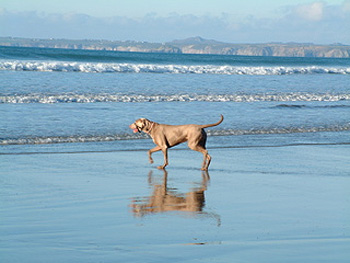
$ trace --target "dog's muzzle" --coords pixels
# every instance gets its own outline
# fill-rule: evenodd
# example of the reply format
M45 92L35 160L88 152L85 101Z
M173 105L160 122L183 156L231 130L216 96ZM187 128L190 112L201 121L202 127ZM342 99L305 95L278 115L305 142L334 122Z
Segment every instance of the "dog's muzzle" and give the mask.
M134 133L138 133L137 132L141 133L141 128L140 127L135 124L137 123L134 123L132 124L128 127L132 129Z

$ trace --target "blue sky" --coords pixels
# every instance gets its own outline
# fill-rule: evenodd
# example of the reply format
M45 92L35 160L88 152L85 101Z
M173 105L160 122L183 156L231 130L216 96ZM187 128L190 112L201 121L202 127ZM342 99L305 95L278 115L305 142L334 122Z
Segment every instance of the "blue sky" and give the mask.
M51 38L130 40L157 42L163 42L195 36L234 43L296 42L310 42L324 44L339 43L350 44L350 0L325 0L321 1L303 0L246 0L242 1L230 0L108 0L0 0L0 36Z

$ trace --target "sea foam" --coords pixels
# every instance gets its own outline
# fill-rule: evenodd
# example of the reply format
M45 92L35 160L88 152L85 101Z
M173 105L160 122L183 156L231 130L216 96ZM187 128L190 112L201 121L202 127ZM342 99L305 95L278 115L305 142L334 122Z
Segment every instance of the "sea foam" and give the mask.
M97 63L75 62L47 61L0 61L0 70L30 71L67 72L105 73L157 73L180 74L213 74L236 75L280 75L303 74L350 74L350 67L325 67L317 66L295 67L273 66L231 66L227 65L223 66L211 65L173 65L151 64L112 63Z
M22 145L45 144L74 143L104 142L112 141L131 140L147 139L150 137L143 133L138 133L134 134L130 133L120 133L122 134L100 135L83 135L61 136L47 136L14 138L4 138L0 139L0 145ZM244 130L240 129L217 129L207 130L208 136L228 136L251 135L285 134L304 133L327 132L333 132L350 131L350 124L344 124L344 125L312 127L299 127L273 128L263 129L256 128Z
M127 94L109 94L105 93L97 94L80 94L72 93L54 94L32 93L30 94L0 95L0 103L14 104L19 103L91 103L106 102L129 103L162 102L243 102L301 102L316 101L333 102L350 100L350 93L334 94L302 93L286 93L270 94L266 93L250 94L181 94L159 95L153 95L135 94L131 95Z

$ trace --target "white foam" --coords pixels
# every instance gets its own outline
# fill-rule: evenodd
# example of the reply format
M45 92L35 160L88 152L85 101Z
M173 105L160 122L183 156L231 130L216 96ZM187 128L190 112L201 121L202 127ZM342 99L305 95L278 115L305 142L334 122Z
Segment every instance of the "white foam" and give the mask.
M325 127L292 127L282 128L260 129L239 130L235 129L215 130L209 130L208 133L209 136L230 136L235 135L233 136L244 135L253 135L276 134L281 134L304 133L327 132L334 132L349 131L350 129L350 124L346 124L344 125Z
M114 135L87 136L80 135L72 136L52 136L46 137L42 136L38 137L11 138L5 139L0 139L0 145L22 145L45 144L68 143L78 143L97 142L116 141L121 140L125 140L144 139L148 137L144 134L116 134Z
M0 145L22 145L45 144L70 143L104 142L110 141L131 140L145 139L149 138L146 134L142 133L138 133L134 134L130 133L123 134L106 135L94 136L84 136L80 135L74 136L65 136L33 137L16 138L0 139ZM240 129L217 129L207 130L208 136L228 136L251 135L285 134L302 133L329 132L333 132L350 131L350 124L346 124L344 125L333 126L325 127L291 127L283 128L257 129L238 130Z
M73 72L102 73L159 73L182 74L214 74L237 75L279 75L302 74L350 74L350 67L329 67L311 66L303 67L263 66L264 67L256 66L228 66L206 65L170 65L148 64L114 63L96 63L49 61L10 61L2 60L0 63L0 70L31 71L40 71Z
M49 94L34 93L30 94L10 95L0 95L0 103L52 103L87 103L110 102L127 103L158 102L192 102L196 101L203 102L272 102L296 102L321 101L330 102L350 100L350 93L336 94L301 93L290 93L268 94L260 93L262 94L183 94L161 95L145 95L141 94L137 95L117 94L77 94L73 93L55 94Z

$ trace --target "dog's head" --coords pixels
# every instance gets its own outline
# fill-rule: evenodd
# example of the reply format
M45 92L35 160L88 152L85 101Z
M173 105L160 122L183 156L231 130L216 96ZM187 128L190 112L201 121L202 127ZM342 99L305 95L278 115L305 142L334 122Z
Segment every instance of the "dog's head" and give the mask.
M147 127L150 122L149 120L144 118L141 118L137 120L129 126L132 129L134 133L139 132L139 133L144 129Z

